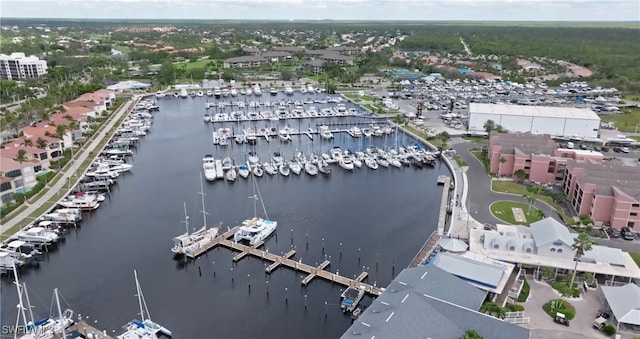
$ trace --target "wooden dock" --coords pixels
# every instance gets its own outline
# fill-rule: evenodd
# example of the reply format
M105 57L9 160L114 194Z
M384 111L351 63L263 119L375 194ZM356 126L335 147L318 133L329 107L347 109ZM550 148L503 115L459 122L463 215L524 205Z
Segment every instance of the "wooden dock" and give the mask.
M97 339L114 339L114 337L107 335L105 331L96 329L96 328L88 324L84 319L78 322L64 330L67 335L72 331L76 331L83 335L85 338L89 338L89 337ZM59 334L53 336L54 339L61 339L63 335Z
M423 263L431 254L436 244L442 237L441 235L437 234L437 232L433 232L429 237L422 247L418 253L410 263L409 267L416 267Z
M192 252L186 255L190 258L196 258L211 249L220 245L240 252L233 257L234 263L249 255L272 263L266 269L266 273L270 273L282 265L308 274L301 283L306 286L315 278L317 277L349 287L354 287L359 286L364 288L365 292L377 296L381 294L384 289L376 286L373 286L363 282L368 276L368 272L363 272L355 279L345 277L338 274L325 270L330 264L330 261L326 260L316 267L304 263L300 260L291 259L296 253L293 249L283 255L274 254L257 248L264 244L262 242L254 246L249 246L229 240L240 226L237 226L232 228L220 235L211 243Z

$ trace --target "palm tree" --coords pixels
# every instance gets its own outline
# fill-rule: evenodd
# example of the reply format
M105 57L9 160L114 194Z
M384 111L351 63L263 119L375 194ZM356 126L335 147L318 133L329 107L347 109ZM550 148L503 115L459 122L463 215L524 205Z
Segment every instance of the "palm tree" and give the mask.
M527 178L527 174L525 170L523 169L519 169L514 172L514 176L517 178L520 183L525 182L523 181Z
M496 128L496 125L494 121L492 120L487 120L484 124L483 126L486 132L489 133L493 130L497 129Z
M20 163L20 174L22 183L22 187L24 187L24 183L23 170L22 166L23 162L28 161L28 159L26 155L28 153L23 149L19 149L17 154L15 158L13 160Z
M532 207L536 199L534 194L530 192L521 196L526 199L528 203L527 215L528 214L532 213L531 212Z
M499 165L498 175L500 176L501 174L501 170L502 164L506 162L508 160L505 157L501 156L499 160L500 164Z
M30 139L25 139L23 143L24 146L32 147L33 145L33 141Z
M36 139L36 144L38 148L44 149L46 148L48 144L46 140L45 140L40 137L38 137L37 141Z
M587 233L582 232L578 236L574 238L574 241L571 247L575 252L574 261L575 259L575 264L574 269L569 287L569 291L573 291L573 287L577 271L577 266L580 259L584 254L592 249L593 241L589 237Z

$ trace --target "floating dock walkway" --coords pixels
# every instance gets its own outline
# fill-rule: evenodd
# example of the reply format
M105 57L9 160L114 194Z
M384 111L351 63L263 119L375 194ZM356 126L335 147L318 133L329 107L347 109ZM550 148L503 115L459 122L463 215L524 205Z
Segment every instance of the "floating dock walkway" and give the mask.
M230 229L226 232L220 235L212 242L207 245L187 254L188 258L196 258L211 249L220 245L240 252L233 257L234 263L249 255L253 256L272 263L266 269L266 273L270 273L279 267L283 266L308 274L302 281L302 285L308 285L313 279L317 277L349 287L355 287L359 286L364 288L365 292L377 296L383 292L383 288L361 282L368 277L368 272L363 272L355 279L345 277L338 274L325 270L330 265L330 261L326 260L316 267L292 259L296 252L292 250L283 255L278 255L259 249L263 245L263 241L254 246L248 246L229 240L235 233L240 226L237 226Z
M75 323L71 326L65 329L67 336L73 331L77 331L84 336L84 338L109 339L114 339L114 337L108 335L105 331L96 329L96 328L88 324L84 319L80 321ZM57 334L52 337L55 339L63 339L61 334Z

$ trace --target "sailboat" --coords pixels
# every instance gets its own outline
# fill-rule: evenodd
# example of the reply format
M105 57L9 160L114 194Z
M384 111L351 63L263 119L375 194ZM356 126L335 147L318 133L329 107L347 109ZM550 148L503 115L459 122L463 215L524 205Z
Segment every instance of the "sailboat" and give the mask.
M254 199L254 217L250 219L243 221L242 226L238 229L234 235L234 242L247 241L249 245L254 246L265 240L268 237L277 229L277 221L269 220L257 183L255 176L252 177L253 185L254 195L249 197L250 199ZM257 202L259 199L265 216L265 218L261 218L257 216Z
M152 321L139 283L136 270L134 270L134 274L136 285L138 301L139 303L141 320L134 319L124 326L125 332L115 337L118 339L157 339L159 334L160 334L170 337L172 336L172 332L166 328Z
M186 233L174 238L173 237L174 245L171 251L177 256L184 255L194 250L205 246L213 241L218 234L218 227L207 228L204 195L202 184L202 177L201 179L201 191L202 203L203 225L200 229L192 233L189 233L188 215L186 209L186 201L184 205L185 218L184 222L186 227Z

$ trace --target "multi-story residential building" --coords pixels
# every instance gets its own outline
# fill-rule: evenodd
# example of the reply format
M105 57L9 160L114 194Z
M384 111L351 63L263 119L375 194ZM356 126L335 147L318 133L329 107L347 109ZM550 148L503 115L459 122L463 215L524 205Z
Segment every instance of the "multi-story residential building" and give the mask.
M547 135L534 135L530 133L494 133L490 134L488 150L489 171L503 177L513 177L518 170L524 170L529 180L538 183L554 183L558 181L562 181L567 161L571 159L578 161L601 163L604 157L602 153L593 151L558 148L555 142Z
M324 54L319 57L319 59L324 61L327 62L332 62L344 67L345 66L349 66L353 65L353 60L349 57L344 55L338 54L334 54L330 53L328 54Z
M568 162L566 167L567 172L562 183L562 187L576 213L587 215L598 224L610 224L612 228L619 229L626 226L638 230L640 226L640 176L637 166L626 166L616 163Z
M13 145L7 145L8 148L0 149L0 171L2 174L0 181L0 206L14 199L16 193L23 193L28 191L37 184L37 174L49 168L49 158L46 150L30 146L23 146L13 147ZM20 150L25 150L26 161L19 162L16 159Z
M258 55L253 55L249 56L245 56L230 58L223 61L223 68L255 68L260 67L268 63L268 59L262 56Z
M323 73L323 69L322 67L325 61L317 59L316 60L312 60L310 61L306 64L310 71L311 71L316 74L321 74Z
M342 46L334 46L326 48L328 49L325 50L330 53L335 53L345 55L356 55L360 53L360 49L356 47Z
M271 52L266 52L259 54L262 56L266 58L272 62L276 62L283 61L291 59L292 55L292 54L288 52L278 51L269 51Z
M27 56L23 53L13 53L10 55L0 54L0 78L11 80L23 80L41 76L47 73L47 63L45 60L41 60L35 56Z

